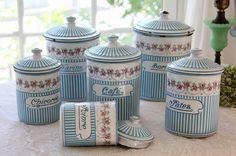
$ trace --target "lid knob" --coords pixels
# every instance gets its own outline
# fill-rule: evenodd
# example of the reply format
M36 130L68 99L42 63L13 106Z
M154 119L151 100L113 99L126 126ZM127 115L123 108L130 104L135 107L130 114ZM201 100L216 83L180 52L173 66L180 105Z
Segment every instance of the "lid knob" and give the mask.
M108 45L111 47L117 47L119 44L117 41L119 37L116 35L112 35L108 37Z
M168 15L169 17L169 12L165 11L162 11L160 14L160 19L163 20L168 20L169 19Z
M70 17L66 17L67 23L68 21L67 26L70 27L73 26L71 27L75 26L75 22L76 18L72 16L68 16Z
M41 53L42 51L42 50L38 48L34 48L33 50L32 48L33 58L34 59L41 59L42 57Z
M195 58L200 58L202 54L202 50L198 48L193 49L191 50L191 54L190 57Z
M130 121L132 124L133 125L139 126L140 124L140 120L138 116L131 116L130 119Z

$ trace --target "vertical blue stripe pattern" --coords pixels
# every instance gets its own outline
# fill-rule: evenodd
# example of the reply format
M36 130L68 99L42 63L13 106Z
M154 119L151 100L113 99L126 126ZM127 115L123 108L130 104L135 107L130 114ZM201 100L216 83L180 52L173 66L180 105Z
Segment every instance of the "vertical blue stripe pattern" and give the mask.
M191 96L174 94L167 92L167 96L168 95L175 98L190 99L194 99L199 100L202 102L203 106L203 111L199 113L195 114L179 112L173 110L166 107L165 114L165 126L167 130L168 131L175 134L180 135L187 137L206 137L215 133L217 129L218 123L218 119L219 99L219 95L205 96Z
M95 146L96 144L96 120L95 104L93 103L92 102L90 106L91 128L91 134L89 138L83 140L78 138L76 134L76 119L75 110L76 112L75 104L71 103L69 103L67 104L62 106L61 109L62 109L61 112L63 112L63 116L61 117L63 121L61 121L62 127L62 132L63 142L64 146Z
M61 92L62 100L65 101L86 101L87 86L86 77L86 72L79 73L73 72L75 73L65 73L61 72L60 74L61 80Z
M166 95L165 96L166 90L166 80L167 78L166 71L158 72L159 73L155 72L145 71L142 66L141 83L141 98L146 100L159 101L165 101ZM185 57L189 56L191 54L189 54L182 56L157 56L142 54L142 62L146 61L150 61L164 63L168 63L179 59Z
M88 100L91 101L110 101L115 100L117 104L118 110L118 120L129 120L129 117L135 115L135 116L139 116L140 112L139 107L140 107L140 103L139 99L140 95L140 77L135 78L135 79L123 81L107 81L97 80L90 77L88 77ZM129 96L117 97L103 96L99 96L95 94L92 90L93 90L93 85L95 84L111 86L112 86L133 85L133 90L130 94Z
M17 106L18 114L20 121L21 121L27 124L46 124L54 122L58 120L59 118L59 114L60 106L61 102L59 97L59 102L54 105L40 108L30 108L26 106L26 99L30 97L41 97L55 94L60 93L60 89L54 89L56 90L40 93L29 93L17 90L16 92L17 100Z

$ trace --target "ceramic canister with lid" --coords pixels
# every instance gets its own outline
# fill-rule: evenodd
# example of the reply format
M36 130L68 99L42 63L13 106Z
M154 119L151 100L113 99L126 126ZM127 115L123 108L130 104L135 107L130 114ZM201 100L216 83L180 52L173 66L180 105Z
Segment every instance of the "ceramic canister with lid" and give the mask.
M217 129L218 121L218 115L220 92L220 88L221 74L223 71L223 67L215 63L211 60L207 58L203 58L201 50L197 49L191 50L191 56L186 58L181 59L168 64L167 69L167 90L166 101L165 122L165 126L168 131L176 134L188 137L206 137L215 133Z
M100 34L96 30L92 28L80 25L77 26L75 23L76 17L67 17L67 22L68 22L66 26L59 26L49 29L44 35L47 41L47 46L48 54L52 57L57 59L61 61L62 65L60 72L61 84L61 92L63 101L85 101L87 92L86 77L86 59L84 55L84 51L88 48L97 45L99 42L99 38Z
M53 122L59 120L59 111L61 102L60 93L60 86L59 71L61 64L58 60L50 58L51 57L42 56L41 53L42 50L36 48L32 50L34 56L26 57L19 61L14 65L14 69L16 73L16 87L17 107L19 119L23 122L29 124L45 124Z
M85 53L87 60L87 66L88 88L88 101L101 101L116 100L117 104L118 112L118 120L128 120L130 116L135 115L139 115L139 108L140 86L140 66L141 62L140 58L142 53L137 49L126 45L120 45L117 40L118 40L118 36L113 35L108 38L109 42L106 44L100 45L87 49Z
M62 141L64 146L85 146L108 145L117 145L117 112L116 105L115 101L105 101L103 102L92 102L70 103L66 103L61 106L60 113L60 119L61 135Z
M136 33L136 38L135 43L136 47L142 51L142 63L141 86L141 98L143 99L157 101L165 101L166 83L166 67L168 63L179 59L184 57L189 56L189 52L191 47L191 36L194 30L192 28L185 24L177 21L171 20L168 18L169 13L165 11L160 13L160 18L150 19L146 19L139 22L132 28Z

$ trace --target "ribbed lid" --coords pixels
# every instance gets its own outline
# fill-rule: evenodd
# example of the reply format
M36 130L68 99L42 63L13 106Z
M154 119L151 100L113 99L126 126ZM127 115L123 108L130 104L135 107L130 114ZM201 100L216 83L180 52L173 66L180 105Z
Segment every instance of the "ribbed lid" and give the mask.
M118 40L118 36L114 35L112 35L108 37L108 43L106 44L99 45L88 49L85 51L85 55L87 58L88 59L99 61L108 61L106 62L122 61L133 60L141 57L141 53L140 50L137 49L126 45L120 45L117 40Z
M164 11L160 13L160 18L149 19L145 19L137 23L133 28L136 32L145 34L149 35L158 36L182 36L189 35L193 34L194 30L194 29L187 25L178 21L170 20L168 16L170 14L166 11Z
M223 72L223 66L219 65L215 63L211 60L207 58L202 57L202 50L198 49L193 49L192 51L191 49L191 53L190 57L183 58L168 64L167 69L185 73L189 73L206 74L212 74L219 73Z
M50 57L44 56L41 55L42 50L37 48L36 48L32 50L33 55L29 57L26 57L17 62L14 66L15 71L26 73L42 73L51 71L60 68L61 63L57 60Z
M76 26L75 22L76 18L71 16L66 18L68 23L67 24L66 26L57 26L50 29L44 34L44 36L46 39L60 41L67 41L74 42L81 41L85 41L93 39L98 38L100 34L93 28L89 27L81 26Z
M125 146L136 148L144 148L146 147L153 141L154 137L149 130L141 125L139 117L135 116L131 116L129 120L124 121L120 121L118 129L119 144L121 144Z

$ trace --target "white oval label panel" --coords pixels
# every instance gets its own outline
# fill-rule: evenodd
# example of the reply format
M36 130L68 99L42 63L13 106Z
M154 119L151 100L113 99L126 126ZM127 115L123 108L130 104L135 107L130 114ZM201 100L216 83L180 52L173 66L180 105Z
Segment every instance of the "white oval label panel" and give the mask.
M168 63L164 62L157 62L149 61L145 61L142 63L142 67L144 71L159 73L164 73L166 72L166 68Z
M59 100L60 102L60 93L56 93L56 94L46 96L36 97L28 97L26 100L26 106L29 108L42 108L55 105L58 104Z
M129 84L128 85L124 85L116 86L117 85L112 86L96 84L94 84L93 87L93 93L98 96L111 97L119 97L130 96L132 94L133 90L133 86Z
M76 109L76 135L79 139L84 140L90 137L91 133L91 118L90 105L85 103L83 104L77 104L75 105Z
M186 100L172 97L167 95L166 98L166 103L168 108L174 111L179 112L195 114L197 114L203 111L203 103L202 105L201 101L193 99L189 100Z

